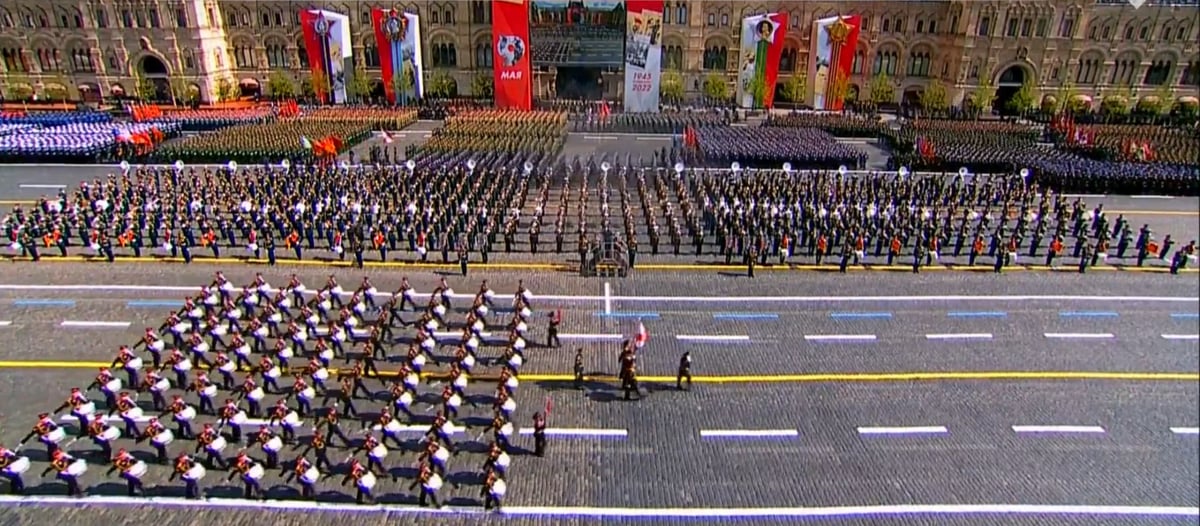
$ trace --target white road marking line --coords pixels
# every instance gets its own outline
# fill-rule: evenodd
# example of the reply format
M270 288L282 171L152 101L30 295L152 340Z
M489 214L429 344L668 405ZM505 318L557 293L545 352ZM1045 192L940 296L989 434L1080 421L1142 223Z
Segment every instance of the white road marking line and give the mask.
M990 333L947 333L943 334L926 334L926 338L930 340L970 339L992 339L993 335Z
M66 185L56 184L22 184L18 187L28 189L61 189L66 188Z
M584 136L584 140L617 140L619 137L607 136L598 136L590 135L588 136Z
M799 431L795 429L744 429L740 430L736 429L703 429L699 431L701 437L716 438L743 437L792 437L799 436Z
M1063 197L1072 198L1102 198L1106 196L1100 194L1062 194Z
M576 436L615 437L627 437L628 431L624 429L584 428L546 428L545 432L547 436ZM534 428L522 428L518 430L520 435L534 435Z
M1133 195L1129 198L1136 199L1174 199L1174 196L1156 195Z
M694 341L698 342L707 341L723 342L744 341L749 341L750 337L747 335L676 335L676 339L680 341Z
M1015 425L1011 427L1013 431L1019 433L1105 433L1105 428L1097 426L1059 425Z
M1200 340L1200 334L1161 334L1162 338L1168 340Z
M123 328L131 326L131 322L98 321L78 321L68 320L60 323L60 327L76 327L83 328L92 327L115 328Z
M565 340L620 340L625 337L621 334L599 334L601 333L587 334L564 333L559 335L559 338Z
M12 326L10 325L14 322L5 320L6 321L0 321L0 327Z
M1171 427L1170 429L1172 433L1183 435L1200 435L1200 427Z
M807 341L873 341L877 339L875 335L804 335L804 339Z
M1114 335L1110 333L1044 333L1045 338L1056 339L1107 339L1114 338Z
M436 332L432 333L435 340L452 339L457 339L462 337L462 331L450 331L448 332ZM478 334L482 338L487 338L491 337L493 333L489 332L482 332Z
M611 286L609 282L605 282L604 287L604 296L605 314L612 314Z
M943 426L914 426L910 427L857 427L858 434L867 435L882 435L905 434L943 434L948 433L948 429Z
M1117 516L1200 517L1200 507L1166 506L1124 506L1024 504L923 504L919 505L874 505L831 507L755 508L622 508L538 506L506 506L499 513L504 516L548 517L576 519L580 517L597 518L779 518L809 518L883 516L953 516L974 515L981 516L1010 515L1051 516ZM484 513L478 506L466 507L427 508L410 505L363 505L352 503L342 503L281 500L212 499L192 500L176 497L87 496L82 498L51 496L24 496L0 495L0 504L20 505L27 504L78 506L82 504L105 506L154 506L193 509L242 509L292 511L331 511L361 514L464 515L480 516Z

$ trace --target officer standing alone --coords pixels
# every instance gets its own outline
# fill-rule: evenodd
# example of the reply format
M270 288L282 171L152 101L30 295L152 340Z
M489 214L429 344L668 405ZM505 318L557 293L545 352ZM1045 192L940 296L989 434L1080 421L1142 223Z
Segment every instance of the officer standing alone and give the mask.
M535 455L539 457L544 457L547 442L546 435L546 417L541 413L536 413L533 418L534 428L535 450Z
M677 390L683 390L683 380L686 379L687 383L687 390L691 390L692 380L692 375L690 371L691 361L690 351L685 351L681 357L680 360L677 373Z

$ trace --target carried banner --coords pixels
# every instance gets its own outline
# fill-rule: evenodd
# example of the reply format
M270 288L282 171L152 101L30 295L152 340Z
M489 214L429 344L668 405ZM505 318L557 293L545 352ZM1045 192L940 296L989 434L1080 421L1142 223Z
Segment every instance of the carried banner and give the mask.
M352 57L352 44L349 25L349 17L332 11L314 10L303 10L300 15L306 51L314 79L313 89L318 98L325 100L327 95L331 97L333 103L347 103L347 71L346 64Z
M814 108L821 110L841 110L848 86L861 25L861 18L857 15L843 17L839 16L814 21L812 44L812 58L808 78L813 79L810 89Z
M385 9L375 8L372 12L372 21L380 62L385 93L389 103L406 102L410 97L421 98L423 93L422 70L423 72L420 20L417 14Z
M741 108L771 108L773 103L780 59L782 54L788 21L788 13L767 13L769 14L749 16L742 20L739 72L737 87L737 102Z
M625 52L624 107L626 112L658 112L661 80L662 76L661 49L663 2L652 0L627 0L626 5L626 31Z
M495 107L527 110L532 109L532 71L529 44L529 9L528 0L492 0L492 15L494 90Z

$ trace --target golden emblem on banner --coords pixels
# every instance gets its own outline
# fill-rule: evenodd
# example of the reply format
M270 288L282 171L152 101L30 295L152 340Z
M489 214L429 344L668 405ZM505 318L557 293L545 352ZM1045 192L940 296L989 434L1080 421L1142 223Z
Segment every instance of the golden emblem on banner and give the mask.
M844 17L839 17L837 21L827 26L826 30L829 36L831 43L838 44L844 44L846 41L851 31L852 27L844 21Z

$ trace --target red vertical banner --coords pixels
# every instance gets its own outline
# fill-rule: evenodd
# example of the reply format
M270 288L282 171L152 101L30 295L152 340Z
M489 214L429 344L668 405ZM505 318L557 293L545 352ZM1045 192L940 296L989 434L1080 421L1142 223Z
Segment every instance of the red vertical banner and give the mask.
M840 46L836 61L837 67L834 80L836 83L838 76L848 79L853 72L853 64L861 26L861 17L857 15L842 17L842 22L848 26L844 41ZM841 110L845 101L840 98L835 98L832 102L831 110Z
M301 10L300 17L306 53L310 64L310 70L314 77L325 78L324 82L314 82L313 91L319 100L324 101L325 99L328 77L324 69L326 58L322 53L324 47L322 39L326 38L318 34L317 23L324 18L319 12L310 10Z
M769 17L777 24L774 37L767 49L767 58L764 73L764 88L762 96L762 104L764 108L772 108L779 71L780 62L785 43L786 33L789 22L789 14L784 12L770 14Z
M392 39L388 32L389 21L395 16L395 12L378 8L373 8L371 14L372 22L382 73L382 80L387 101L394 104L396 99L395 88L393 80L393 61L391 56L392 46Z
M506 108L526 110L532 109L532 72L529 41L529 0L492 0L493 23L492 27L493 39L494 85L495 103L498 108Z

